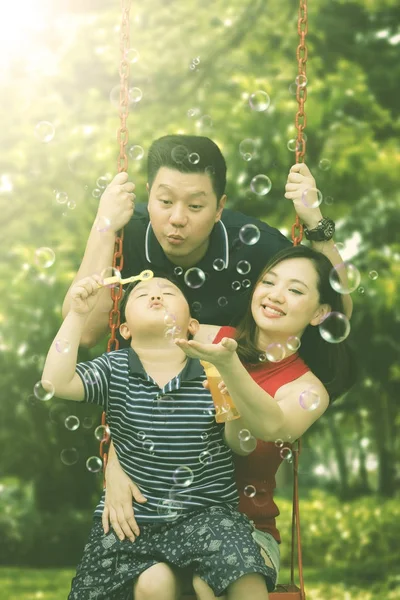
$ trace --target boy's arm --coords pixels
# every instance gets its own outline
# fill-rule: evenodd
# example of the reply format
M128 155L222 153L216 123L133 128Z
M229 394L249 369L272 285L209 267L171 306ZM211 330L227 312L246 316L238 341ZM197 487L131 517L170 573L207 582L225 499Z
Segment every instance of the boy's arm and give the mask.
M95 305L99 288L100 277L94 276L83 280L74 286L71 291L71 308L54 339L47 356L42 376L42 384L45 389L54 393L57 397L79 401L84 401L84 387L80 376L76 373L77 357L79 344L86 322L88 315L93 309ZM68 348L68 352L60 353L57 349L57 343L60 339Z
M78 272L65 297L62 310L63 317L66 317L71 305L71 291L76 282L96 272L99 276L103 270L112 265L115 245L116 232L123 228L133 215L135 194L133 194L134 184L128 181L128 176L125 172L121 172L113 180L102 195L95 221L92 227L86 247L83 259ZM108 326L108 314L112 305L109 288L103 288L99 293L95 309L88 317L84 324L80 343L88 347L95 345L106 334Z

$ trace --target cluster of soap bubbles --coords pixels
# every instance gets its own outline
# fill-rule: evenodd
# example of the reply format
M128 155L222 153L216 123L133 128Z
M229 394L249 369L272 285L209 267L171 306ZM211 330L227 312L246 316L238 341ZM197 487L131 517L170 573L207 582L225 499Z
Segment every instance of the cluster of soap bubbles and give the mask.
M201 61L200 62L200 57L197 57L193 58L190 64L190 70L195 71L198 67L199 66Z

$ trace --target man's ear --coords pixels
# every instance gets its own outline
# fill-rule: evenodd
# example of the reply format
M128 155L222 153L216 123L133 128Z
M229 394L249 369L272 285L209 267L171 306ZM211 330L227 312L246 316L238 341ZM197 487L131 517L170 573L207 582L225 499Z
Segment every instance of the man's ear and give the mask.
M200 327L200 325L199 321L193 318L191 318L188 327L188 333L192 335L193 336L197 333Z
M131 337L131 333L127 323L122 323L119 328L119 331L121 335L125 340L129 340Z
M328 304L323 304L318 307L318 308L314 316L310 322L311 325L315 326L320 325L325 318L331 311L332 310L330 305Z
M227 200L227 196L224 194L220 199L218 203L217 211L216 215L215 222L216 223L221 219L222 213L225 206Z

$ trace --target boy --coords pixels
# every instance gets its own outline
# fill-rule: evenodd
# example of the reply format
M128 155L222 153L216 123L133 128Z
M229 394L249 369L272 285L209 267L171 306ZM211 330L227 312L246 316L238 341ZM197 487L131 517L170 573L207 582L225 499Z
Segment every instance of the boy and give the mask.
M71 589L69 600L85 600L98 599L127 600L132 598L132 585L141 573L162 562L177 568L190 567L219 595L226 591L228 600L243 600L243 584L247 584L253 600L266 600L274 571L266 565L251 535L253 528L248 518L236 511L238 500L231 452L224 443L223 426L215 424L212 398L202 384L206 377L198 360L189 358L165 335L166 325L172 321L182 337L194 335L200 324L190 316L189 306L182 292L171 280L158 277L131 285L123 297L120 333L129 342L131 347L105 354L89 362L76 364L78 346L85 323L96 306L101 279L93 275L74 285L71 291L71 307L49 351L41 381L45 388L52 384L58 397L102 405L107 413L107 420L120 463L129 475L134 476L148 502L135 504L135 518L141 525L140 536L133 542L119 540L112 530L104 536L101 520L105 491L94 512L94 523ZM59 354L55 348L58 338L69 340L70 353ZM173 600L177 596L167 589L163 600Z

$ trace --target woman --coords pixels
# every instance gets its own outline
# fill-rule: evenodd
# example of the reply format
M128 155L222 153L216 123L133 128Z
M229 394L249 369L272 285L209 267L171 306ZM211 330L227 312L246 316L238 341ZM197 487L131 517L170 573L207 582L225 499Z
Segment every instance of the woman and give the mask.
M335 325L335 316L343 311L342 297L331 287L329 277L333 266L325 256L304 246L298 246L283 250L268 263L255 286L247 312L237 329L203 325L194 340L174 340L188 355L211 362L216 366L241 417L229 425L229 436L238 436L243 456L235 455L236 477L240 499L239 510L244 513L254 522L256 530L255 536L267 564L278 574L280 537L275 525L275 517L280 513L273 499L276 472L282 461L290 456L290 444L300 437L325 411L332 402L351 387L355 377L353 359L346 342L329 343L321 336L318 326L325 320L323 327L327 328L330 321L331 341L335 340L335 327L341 327L344 319L340 317ZM128 532L127 524L134 524L131 490L137 495L138 490L122 471L118 485L115 470L107 470L107 494L113 496L104 512L103 523L107 529L109 516L115 532ZM179 574L166 564L154 565L152 574L144 572L138 579L134 597L159 598L166 586L173 586L179 599ZM195 575L193 585L199 600L214 600L214 594L203 580ZM120 492L115 499L115 488L122 489L126 484L125 499ZM256 448L250 454L252 442ZM157 581L156 568L161 576ZM127 502L126 489L130 492Z

